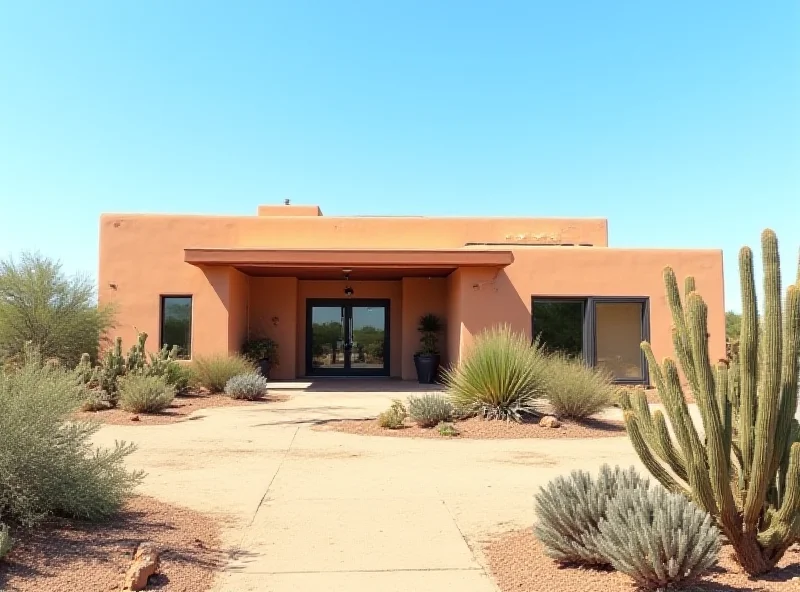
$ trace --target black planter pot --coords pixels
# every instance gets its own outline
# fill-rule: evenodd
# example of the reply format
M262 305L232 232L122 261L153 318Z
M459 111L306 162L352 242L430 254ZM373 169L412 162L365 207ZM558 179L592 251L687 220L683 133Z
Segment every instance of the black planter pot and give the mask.
M259 360L257 364L259 373L265 378L269 378L269 373L271 368L271 364L268 358L264 358Z
M431 384L435 382L440 364L440 355L436 354L416 354L414 357L414 361L419 383L422 384Z

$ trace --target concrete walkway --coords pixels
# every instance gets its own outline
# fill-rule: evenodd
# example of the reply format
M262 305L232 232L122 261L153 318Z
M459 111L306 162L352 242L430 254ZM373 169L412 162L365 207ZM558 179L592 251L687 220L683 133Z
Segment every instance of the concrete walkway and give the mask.
M106 426L95 439L100 444L112 444L116 438L138 443L139 451L128 460L131 467L142 468L149 473L140 491L164 501L219 515L224 521L224 544L231 549L232 559L217 581L215 591L316 592L334 591L431 592L453 587L461 592L493 592L497 589L485 570L481 547L494 533L531 526L533 519L532 497L537 488L555 476L576 468L594 470L604 462L623 465L640 464L625 437L590 440L434 440L363 436L312 430L314 424L338 419L372 417L387 407L392 398L408 395L409 383L362 383L356 392L348 385L281 385L295 391L290 400L267 405L202 410L191 421L161 426Z

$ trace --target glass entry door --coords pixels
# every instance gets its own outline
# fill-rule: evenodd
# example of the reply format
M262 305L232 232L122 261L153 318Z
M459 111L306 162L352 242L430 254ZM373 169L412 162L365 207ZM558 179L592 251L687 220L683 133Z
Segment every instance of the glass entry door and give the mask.
M378 376L389 374L389 301L354 299L341 300L309 299L307 303L306 348L306 371L307 375Z

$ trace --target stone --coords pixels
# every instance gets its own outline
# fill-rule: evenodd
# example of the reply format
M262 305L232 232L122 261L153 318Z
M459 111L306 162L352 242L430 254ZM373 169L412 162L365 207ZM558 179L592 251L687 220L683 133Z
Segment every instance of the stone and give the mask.
M148 584L148 579L158 572L160 556L160 550L152 543L147 542L139 545L135 553L132 564L127 571L124 579L122 591L137 591L145 589Z
M540 420L539 424L541 427L552 428L557 428L561 426L561 423L556 417L547 415Z

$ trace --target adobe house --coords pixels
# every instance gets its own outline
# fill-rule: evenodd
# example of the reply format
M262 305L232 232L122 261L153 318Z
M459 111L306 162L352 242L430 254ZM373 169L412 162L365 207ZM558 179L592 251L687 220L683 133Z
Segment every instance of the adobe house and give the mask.
M416 378L413 356L419 345L418 320L425 313L437 313L446 325L441 340L443 363L457 362L480 330L504 322L549 346L583 356L589 364L607 366L619 382L648 383L648 372L638 344L649 338L658 358L672 354L669 311L664 296L662 268L671 264L679 278L692 274L709 306L710 357L714 360L725 356L722 254L720 250L632 249L609 248L606 219L366 217L325 217L318 206L260 205L256 216L237 216L106 214L100 220L99 290L100 302L114 302L118 311L116 334L131 344L138 330L148 332L152 349L162 343L180 346L186 357L239 350L248 337L268 336L278 342L281 362L271 376L280 379L329 375Z

